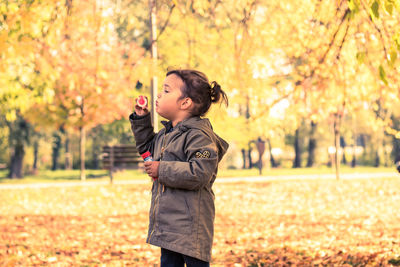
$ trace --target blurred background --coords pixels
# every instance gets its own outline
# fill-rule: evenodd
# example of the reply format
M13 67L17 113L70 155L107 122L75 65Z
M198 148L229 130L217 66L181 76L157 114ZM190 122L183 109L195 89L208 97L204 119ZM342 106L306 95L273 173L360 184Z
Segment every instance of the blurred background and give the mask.
M394 167L395 160L400 160L399 58L400 44L400 0L308 0L304 1L214 0L152 0L148 1L108 0L2 0L0 4L0 177L20 178L43 170L102 169L103 146L134 144L128 117L132 111L134 99L139 95L151 97L161 85L167 71L172 68L192 68L205 72L211 81L216 80L228 95L230 103L229 107L215 105L208 114L216 132L230 143L230 150L221 165L222 169L232 170L262 168L265 173L275 168L309 168L350 166ZM160 130L162 118L155 118Z

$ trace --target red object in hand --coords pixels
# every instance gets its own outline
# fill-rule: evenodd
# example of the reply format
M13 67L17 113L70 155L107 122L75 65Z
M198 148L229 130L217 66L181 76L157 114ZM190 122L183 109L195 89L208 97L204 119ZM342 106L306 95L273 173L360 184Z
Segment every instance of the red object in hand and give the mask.
M147 102L147 97L146 97L142 95L138 97L136 103L137 101L137 105L142 108L145 108L147 106L148 100Z
M148 161L153 161L153 159L151 153L148 151L144 152L146 153L141 154L141 156L145 162Z

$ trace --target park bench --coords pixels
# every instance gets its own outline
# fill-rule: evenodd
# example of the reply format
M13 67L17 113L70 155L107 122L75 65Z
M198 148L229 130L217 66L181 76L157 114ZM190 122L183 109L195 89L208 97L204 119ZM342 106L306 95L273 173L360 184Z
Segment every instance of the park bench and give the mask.
M115 145L113 146L104 146L103 148L102 159L103 169L109 170L111 183L113 179L113 172L118 170L129 169L138 169L142 164L143 160L140 155L135 145Z

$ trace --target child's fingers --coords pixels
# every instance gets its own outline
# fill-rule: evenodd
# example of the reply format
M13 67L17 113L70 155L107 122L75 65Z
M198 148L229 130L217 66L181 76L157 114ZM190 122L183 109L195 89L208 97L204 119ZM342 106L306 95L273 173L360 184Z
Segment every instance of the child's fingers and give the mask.
M141 116L145 115L149 113L148 109L143 108L137 105L135 105L135 110L136 114Z
M152 174L152 166L150 165L145 165L144 168L146 173L150 175ZM147 163L146 161L145 163Z

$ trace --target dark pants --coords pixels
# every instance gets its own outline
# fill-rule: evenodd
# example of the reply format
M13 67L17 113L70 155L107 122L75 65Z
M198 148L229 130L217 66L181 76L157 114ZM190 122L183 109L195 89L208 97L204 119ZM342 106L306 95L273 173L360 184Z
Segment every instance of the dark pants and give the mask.
M207 262L188 256L175 252L165 249L161 248L161 267L184 267L185 263L187 267L208 267L210 266L209 262Z

